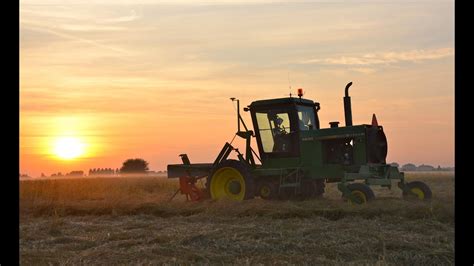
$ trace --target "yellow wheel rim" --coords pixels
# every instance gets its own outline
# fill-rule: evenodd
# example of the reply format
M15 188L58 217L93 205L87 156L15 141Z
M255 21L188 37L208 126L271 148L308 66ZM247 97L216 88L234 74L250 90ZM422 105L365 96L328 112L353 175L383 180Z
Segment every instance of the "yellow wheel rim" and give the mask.
M423 200L425 197L425 195L423 191L419 188L414 188L410 189L410 192L418 198L418 199Z
M245 192L245 182L243 177L237 169L230 167L223 167L215 172L211 179L210 190L212 199L216 199L227 198L234 200L244 200Z
M264 197L269 197L270 193L270 189L267 185L263 185L260 190L260 195Z
M355 190L351 192L351 196L352 195L359 199L361 201L359 202L353 202L352 199L350 201L351 203L362 204L367 202L367 199L365 193L362 193L364 192L357 190Z

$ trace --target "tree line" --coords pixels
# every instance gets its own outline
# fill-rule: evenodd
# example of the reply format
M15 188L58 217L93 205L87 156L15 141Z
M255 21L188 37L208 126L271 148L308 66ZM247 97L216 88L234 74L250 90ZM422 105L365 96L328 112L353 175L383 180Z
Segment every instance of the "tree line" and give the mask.
M422 164L418 166L412 163L408 163L401 166L397 163L395 162L389 164L391 165L398 168L402 171L454 171L454 167L442 167L439 165L436 167L435 167L431 165Z
M150 164L145 160L141 158L134 158L132 159L128 159L123 162L121 168L116 168L115 170L112 168L95 168L89 169L88 176L99 175L105 175L124 174L148 173L149 169L148 165ZM84 176L84 171L73 171L63 175L62 172L53 173L50 177L67 176ZM20 174L20 178L28 178L29 176L25 174ZM45 173L41 173L41 177L46 177Z

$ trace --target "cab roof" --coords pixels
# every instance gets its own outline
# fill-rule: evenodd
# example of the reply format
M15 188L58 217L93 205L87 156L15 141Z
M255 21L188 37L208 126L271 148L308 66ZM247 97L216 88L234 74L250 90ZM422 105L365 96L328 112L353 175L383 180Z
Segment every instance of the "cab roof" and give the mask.
M258 100L253 102L249 105L250 109L254 108L263 107L263 106L267 107L272 105L291 104L313 105L315 104L315 102L311 100L301 98L293 97L287 97L285 98L278 98L274 99Z

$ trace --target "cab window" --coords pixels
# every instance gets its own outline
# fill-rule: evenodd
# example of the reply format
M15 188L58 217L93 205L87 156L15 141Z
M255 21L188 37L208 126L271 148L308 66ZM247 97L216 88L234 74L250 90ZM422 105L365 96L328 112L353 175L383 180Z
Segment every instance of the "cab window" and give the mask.
M291 143L290 128L290 118L289 113L285 112L275 112L270 111L266 112L256 112L256 118L263 149L264 153L281 152L290 152L292 147Z
M309 106L298 106L297 108L298 118L299 128L301 131L312 130L317 129L317 126L315 116L314 108Z

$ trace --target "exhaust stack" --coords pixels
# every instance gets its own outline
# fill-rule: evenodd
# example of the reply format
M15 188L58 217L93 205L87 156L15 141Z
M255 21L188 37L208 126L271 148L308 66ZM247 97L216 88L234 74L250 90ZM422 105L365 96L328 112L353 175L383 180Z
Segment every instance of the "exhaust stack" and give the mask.
M343 98L344 102L344 106L345 120L346 126L352 126L352 116L351 103L351 99L348 92L349 88L352 84L352 82L350 82L346 85L345 90L345 97Z

